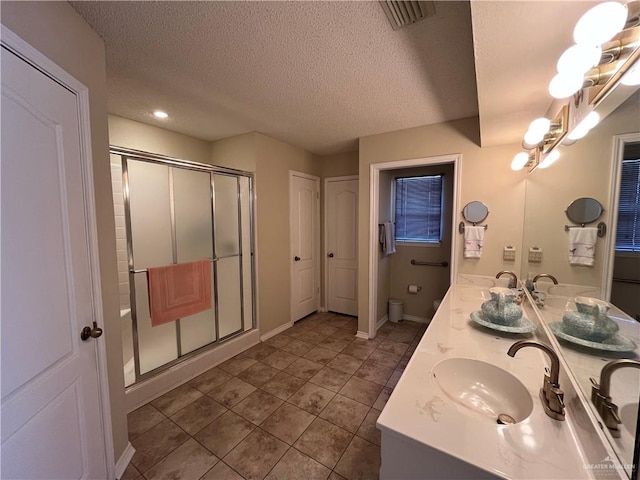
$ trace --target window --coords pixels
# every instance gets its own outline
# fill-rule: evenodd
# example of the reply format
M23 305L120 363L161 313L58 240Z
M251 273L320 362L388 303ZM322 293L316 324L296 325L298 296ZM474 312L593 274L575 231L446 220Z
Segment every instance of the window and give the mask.
M418 242L433 243L441 241L443 175L430 175L428 176L402 177L395 179L395 239L399 242Z
M625 153L622 168L616 241L616 250L627 251L640 252L640 144L632 145L625 146Z

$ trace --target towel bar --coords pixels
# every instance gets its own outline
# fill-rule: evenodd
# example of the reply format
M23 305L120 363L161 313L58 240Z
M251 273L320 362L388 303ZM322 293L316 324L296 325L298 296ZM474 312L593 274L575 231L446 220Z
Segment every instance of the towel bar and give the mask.
M606 225L604 222L600 222L597 226L597 236L601 238L605 237L607 229ZM564 230L567 232L572 228L584 228L586 224L583 224L579 225L575 225L571 226L567 225L564 226Z
M460 234L463 234L465 230L465 226L464 222L461 221L459 224L458 230ZM488 229L488 225L484 224L486 225L478 225L484 228L486 230ZM472 226L476 226L475 222Z
M220 257L207 259L213 263L218 261L221 259L237 257L242 257L242 254L233 254L235 255L231 255ZM139 269L135 270L130 268L129 272L134 274L143 273L147 273L148 269L146 268L144 269Z

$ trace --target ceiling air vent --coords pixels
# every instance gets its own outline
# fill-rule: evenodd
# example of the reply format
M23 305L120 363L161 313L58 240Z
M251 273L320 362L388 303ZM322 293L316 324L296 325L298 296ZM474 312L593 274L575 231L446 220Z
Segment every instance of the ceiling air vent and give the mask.
M393 29L396 30L417 22L435 14L435 7L433 1L387 1L379 1Z

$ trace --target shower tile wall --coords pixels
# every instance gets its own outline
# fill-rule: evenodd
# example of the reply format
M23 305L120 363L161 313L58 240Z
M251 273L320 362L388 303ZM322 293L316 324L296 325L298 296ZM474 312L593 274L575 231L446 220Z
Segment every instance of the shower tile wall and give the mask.
M130 302L126 237L124 202L122 183L122 169L119 156L111 155L111 165L112 183L114 207L116 234L116 241L118 268L120 303L120 310L130 309Z

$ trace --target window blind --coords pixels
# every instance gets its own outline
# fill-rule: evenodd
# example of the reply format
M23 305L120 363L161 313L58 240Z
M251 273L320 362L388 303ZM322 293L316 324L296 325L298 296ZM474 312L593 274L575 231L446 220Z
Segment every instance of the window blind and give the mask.
M631 251L640 251L640 158L623 160L622 168L618 216L618 221L616 237L616 250Z
M395 178L395 236L397 242L441 242L442 208L442 175L431 175L429 176L405 177Z

